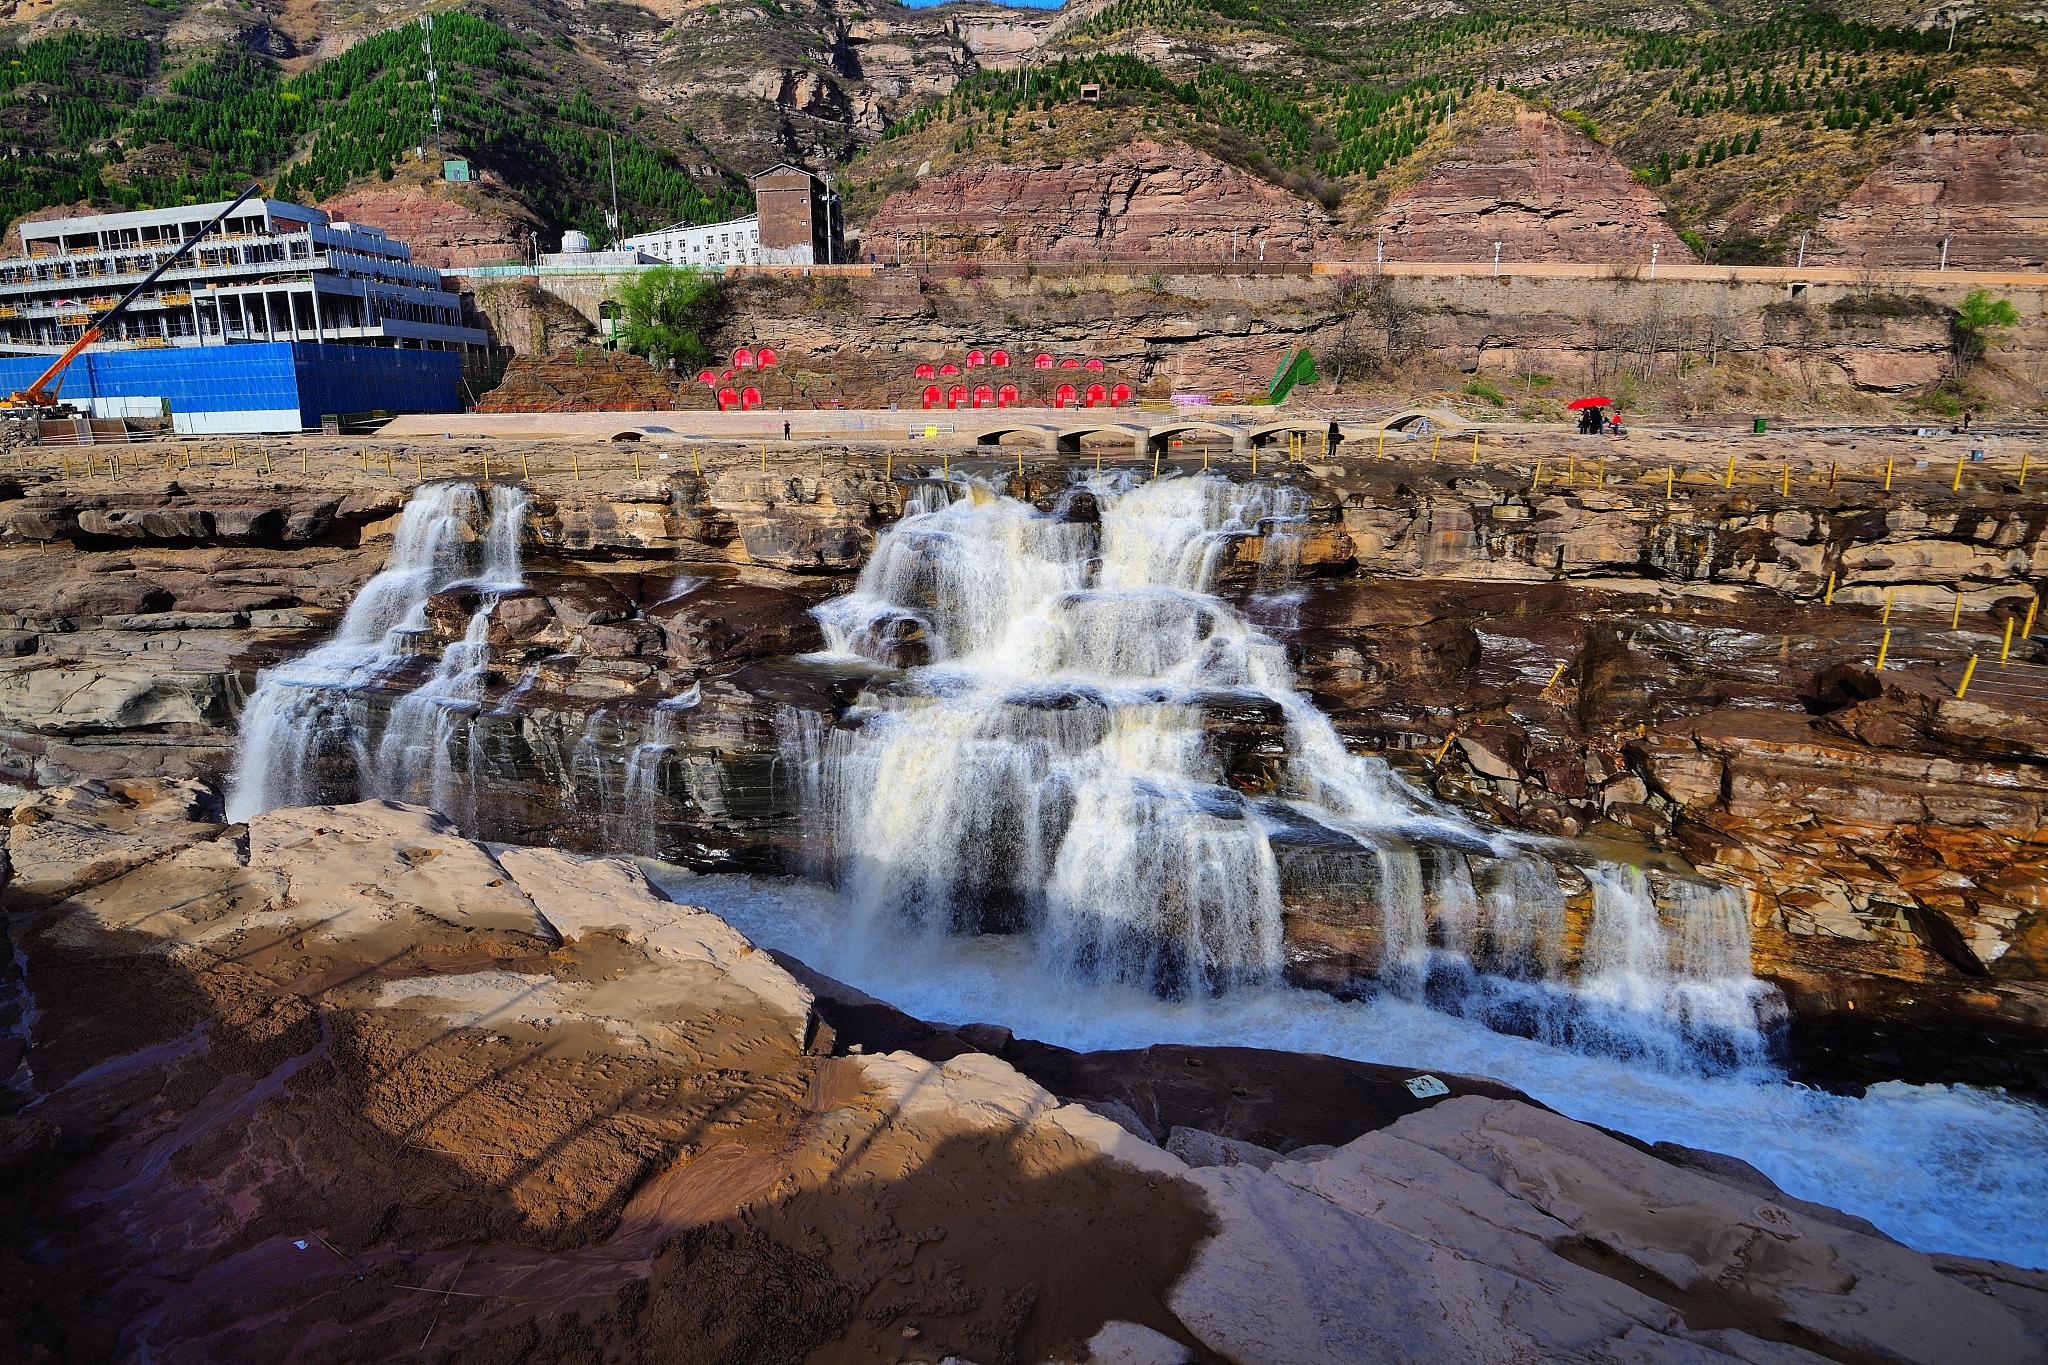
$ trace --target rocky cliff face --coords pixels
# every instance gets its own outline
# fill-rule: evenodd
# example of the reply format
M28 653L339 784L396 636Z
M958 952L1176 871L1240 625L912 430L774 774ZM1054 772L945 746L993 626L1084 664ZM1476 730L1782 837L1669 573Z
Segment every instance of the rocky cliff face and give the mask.
M540 221L514 196L497 186L477 183L456 187L439 181L422 184L365 184L319 204L335 217L376 227L410 246L415 263L441 269L518 261L528 257L528 232L541 230ZM543 244L553 247L551 236Z
M1488 1084L1450 1076L1433 1099L1411 1094L1401 1070L1233 1048L1080 1055L1012 1042L997 1028L930 1029L820 981L816 993L713 915L668 901L629 863L470 842L432 812L380 803L281 810L231 828L190 783L128 782L48 790L17 805L8 826L0 1055L19 1087L0 1106L0 1330L34 1357L226 1362L429 1358L478 1365L514 1353L684 1361L787 1358L1128 1360L1389 1358L1421 1347L1448 1359L1500 1348L1519 1359L1768 1359L1823 1358L2030 1360L2047 1317L2048 1278L1996 1264L1912 1253L1856 1219L1787 1196L1739 1161L1623 1142Z
M1999 470L1950 495L1943 477L1907 474L1912 495L1879 500L1867 461L1833 488L1841 452L1813 446L1780 471L1746 464L1736 490L1697 468L1667 504L1663 476L1685 444L1553 459L1540 489L1522 472L1417 460L1428 448L1399 438L1391 460L1291 473L1311 490L1313 529L1294 554L1312 589L1282 632L1312 693L1354 747L1381 752L1481 818L1545 833L1619 841L1650 867L1692 868L1749 890L1758 969L1786 987L1819 1075L1844 1075L1826 1030L1895 1026L1893 1071L2048 1087L2028 1049L1981 1041L2048 1030L2043 906L2044 746L2026 688L2043 646L2023 638L2007 671L1986 666L1967 701L1953 697L1962 658L1998 652L1998 632L2048 572L2048 524ZM488 601L461 583L431 597L410 652L354 693L372 718L388 714L465 637L487 647L482 699L448 740L453 765L479 774L456 814L489 838L660 854L707 868L787 869L807 855L783 747L797 724L836 725L868 675L790 661L821 640L807 607L842 588L900 505L910 454L884 479L880 462L806 450L623 451L587 449L573 479L559 449L496 454L497 475L530 468L525 583ZM33 482L0 504L7 613L0 623L0 773L17 796L70 782L151 774L221 778L256 668L309 650L382 560L411 473L401 452L390 475L327 456L326 490L286 491L229 470L138 490ZM1289 962L1298 979L1344 989L1375 969L1382 925L1321 894L1313 877L1289 892ZM1221 709L1211 728L1255 788L1273 716ZM1268 547L1248 535L1221 571L1227 592L1251 592ZM312 774L332 800L356 795L353 769ZM1064 477L1046 466L1017 489L1049 500ZM1888 625L1887 669L1871 667Z
M1363 229L1363 236L1384 241L1387 260L1485 261L1499 243L1503 260L1625 264L1648 262L1654 244L1665 261L1691 261L1691 253L1667 222L1665 206L1604 146L1542 110L1499 98L1482 100L1460 117L1421 177L1396 192Z
M1926 270L1939 262L1945 238L1952 267L1992 270L2037 270L2048 263L2048 134L2024 129L1977 127L1936 127L1925 131L1872 173L1837 209L1821 218L1806 259L1879 268L1912 264Z
M885 200L864 226L859 250L885 259L970 257L1046 261L1081 260L1299 260L1311 258L1326 240L1330 222L1319 206L1186 145L1139 140L1096 157L958 167L931 176Z

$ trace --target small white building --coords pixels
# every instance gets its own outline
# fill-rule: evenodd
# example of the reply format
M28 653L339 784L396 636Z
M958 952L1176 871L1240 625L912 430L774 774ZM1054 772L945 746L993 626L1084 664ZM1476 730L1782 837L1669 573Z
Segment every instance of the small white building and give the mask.
M707 267L760 264L762 259L758 216L751 216L710 224L678 224L655 231L622 239L618 246L670 265Z

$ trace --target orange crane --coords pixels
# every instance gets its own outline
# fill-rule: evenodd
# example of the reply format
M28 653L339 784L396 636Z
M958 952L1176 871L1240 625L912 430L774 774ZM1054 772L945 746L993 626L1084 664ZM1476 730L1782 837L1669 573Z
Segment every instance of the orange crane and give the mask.
M261 190L261 185L251 185L191 236L98 318L85 327L80 337L62 352L34 383L0 401L0 412L49 412L59 407L57 394L65 369L102 334L103 330L124 312L131 302L149 288L169 269L190 253L197 244L246 201Z

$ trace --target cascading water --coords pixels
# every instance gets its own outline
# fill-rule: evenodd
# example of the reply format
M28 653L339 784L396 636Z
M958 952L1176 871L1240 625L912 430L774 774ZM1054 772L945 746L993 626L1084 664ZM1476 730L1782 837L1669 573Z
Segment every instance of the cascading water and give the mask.
M459 796L473 803L475 783L458 783L453 755L476 752L457 732L473 721L479 709L488 653L485 638L490 604L522 583L520 548L527 498L517 487L449 482L418 488L402 512L387 565L356 595L335 637L296 659L264 670L242 714L236 763L228 788L227 816L238 821L280 806L377 796L428 801L452 815L461 815ZM378 734L367 690L399 673L416 654L414 644L426 631L426 604L433 595L464 583L476 587L481 597L462 642L448 648L430 678L393 705Z
M1104 484L1077 492L1052 516L966 484L921 487L851 593L819 609L833 652L885 668L840 729L789 716L783 762L802 783L819 865L839 886L730 876L667 878L675 899L715 909L751 936L926 1020L1004 1024L1021 1035L1076 1049L1138 1048L1162 1042L1279 1048L1499 1078L1574 1116L1641 1137L1728 1152L1755 1164L1793 1195L1839 1206L1922 1248L2048 1265L2048 1178L2039 1167L2048 1121L2040 1107L1965 1087L1878 1086L1857 1099L1790 1085L1761 1055L1756 1021L1771 992L1750 974L1746 897L1731 889L1639 875L1569 848L1482 832L1408 787L1381 761L1349 754L1331 724L1296 692L1279 648L1208 591L1224 565L1257 594L1275 593L1286 554L1269 539L1251 566L1228 543L1284 511L1274 492L1171 479L1136 490ZM1370 907L1383 935L1377 992L1350 1001L1274 982L1283 903L1302 892ZM1285 763L1252 789L1209 741L1212 715L1263 711L1284 730ZM1582 978L1568 975L1568 883L1586 881L1592 901Z
M1100 480L1073 490L1049 513L971 482L925 484L877 546L854 591L819 608L831 653L885 665L900 663L905 640L922 641L925 661L863 696L842 728L793 721L787 755L803 778L822 869L841 885L865 933L1026 931L1051 969L1072 979L1132 982L1168 996L1272 983L1283 970L1283 858L1312 845L1310 883L1349 862L1378 921L1381 986L1516 1031L1686 1064L1698 1060L1691 1033L1728 1031L1756 1042L1762 989L1750 978L1741 898L1674 901L1690 952L1671 952L1649 884L1635 871L1593 864L1592 948L1579 986L1561 979L1564 896L1546 860L1509 837L1478 829L1401 780L1382 759L1351 754L1326 718L1297 690L1282 648L1211 589L1243 540L1260 537L1247 585L1266 594L1294 562L1307 502L1298 489L1185 477L1136 486ZM1229 765L1216 735L1218 712L1264 707L1285 722L1285 753L1268 791Z

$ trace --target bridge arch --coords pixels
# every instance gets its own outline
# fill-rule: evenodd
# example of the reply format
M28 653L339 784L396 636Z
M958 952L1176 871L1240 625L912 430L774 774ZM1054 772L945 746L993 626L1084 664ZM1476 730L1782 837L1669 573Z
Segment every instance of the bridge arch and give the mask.
M1062 447L1062 433L1053 426L1037 423L1010 423L977 431L973 438L976 445L999 446L1003 437L1013 435L1028 436L1038 443L1045 451L1057 453Z

